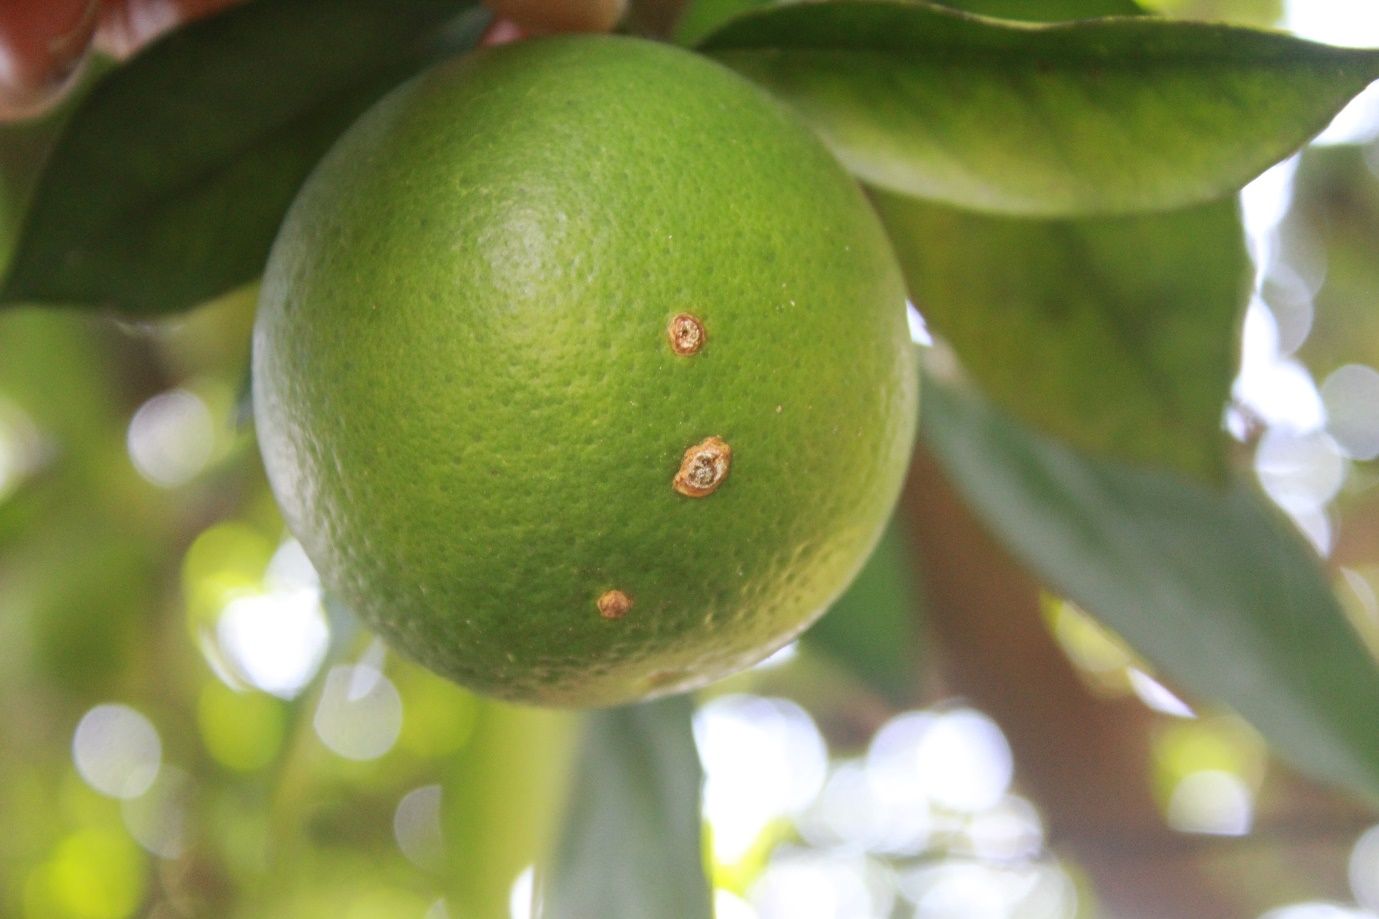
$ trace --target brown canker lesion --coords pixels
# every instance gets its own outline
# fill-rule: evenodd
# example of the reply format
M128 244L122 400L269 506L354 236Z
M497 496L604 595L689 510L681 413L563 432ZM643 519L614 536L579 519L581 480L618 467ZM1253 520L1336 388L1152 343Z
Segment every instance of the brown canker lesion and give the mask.
M633 601L627 594L620 590L613 589L605 592L599 597L596 603L599 612L602 617L609 620L619 619L626 615L633 605Z
M686 356L694 354L704 346L707 337L702 321L697 317L688 313L679 313L671 319L667 329L667 336L673 351L679 355Z
M699 498L713 493L722 483L728 474L732 453L730 445L716 435L693 445L685 451L680 468L672 482L675 491L685 496Z

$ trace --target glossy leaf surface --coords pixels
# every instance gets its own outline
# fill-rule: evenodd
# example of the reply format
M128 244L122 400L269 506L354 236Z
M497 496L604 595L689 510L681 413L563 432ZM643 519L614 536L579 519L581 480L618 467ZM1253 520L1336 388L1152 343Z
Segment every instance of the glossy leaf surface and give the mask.
M1150 17L1111 18L1045 25L997 21L928 4L867 1L778 6L735 18L702 42L701 48L776 94L800 113L853 172L872 185L980 210L1046 216L1123 213L1181 207L1214 199L1235 190L1318 132L1344 103L1379 75L1379 52L1331 48L1276 33Z

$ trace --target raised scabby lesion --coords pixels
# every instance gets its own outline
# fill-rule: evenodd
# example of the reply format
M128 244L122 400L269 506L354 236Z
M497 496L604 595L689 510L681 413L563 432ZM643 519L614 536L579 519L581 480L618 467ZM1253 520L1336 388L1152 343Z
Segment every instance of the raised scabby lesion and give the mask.
M598 598L596 605L601 616L605 619L613 620L620 619L628 613L633 605L633 600L621 590L613 589L605 592Z
M685 451L680 468L672 482L675 491L688 497L701 498L713 493L727 477L731 463L732 451L728 443L715 435L692 446Z
M678 355L687 356L697 353L706 343L707 335L702 321L697 317L688 313L679 313L670 320L667 329L667 336L673 351Z

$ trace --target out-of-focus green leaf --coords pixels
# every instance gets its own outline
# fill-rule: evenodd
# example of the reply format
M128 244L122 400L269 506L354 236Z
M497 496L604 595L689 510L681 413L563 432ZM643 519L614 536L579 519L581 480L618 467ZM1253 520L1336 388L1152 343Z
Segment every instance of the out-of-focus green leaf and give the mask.
M1220 22L1231 22L1260 27L1273 27L1283 15L1283 0L1143 0L1144 6L1154 12L1171 17Z
M30 563L18 574L36 594L30 614L35 656L30 663L39 678L59 685L78 699L118 691L123 670L135 661L148 658L148 650L139 639L158 626L155 588L160 544L155 539L137 538L107 528L109 522L85 520L70 515L66 521L55 521L20 548L19 556Z
M85 67L77 83L56 108L40 117L0 125L0 278L4 278L28 203L48 156L72 113L88 91L115 64L103 58L97 57Z
M15 400L23 411L34 413L44 433L54 440L54 458L67 466L90 462L88 488L107 476L100 465L108 465L111 453L123 452L124 436L120 387L112 385L118 367L102 329L94 317L35 310L15 310L0 315L0 396Z
M258 276L284 212L302 180L331 143L373 100L433 59L473 44L485 18L462 0L261 0L181 29L103 78L79 104L52 154L32 202L0 301L108 307L129 313L154 314L190 307Z
M1379 670L1348 625L1312 552L1279 513L1249 487L1220 493L1175 476L1094 460L1020 427L974 396L928 379L922 437L961 494L997 536L1045 582L1114 629L1163 674L1190 691L1231 705L1257 728L1283 758L1320 779L1379 796Z
M690 0L685 5L676 23L673 36L676 43L687 46L693 46L725 22L747 11L773 5L776 0Z
M547 873L543 915L547 919L601 919L605 917L674 917L678 919L711 919L713 913L700 840L700 788L702 777L691 729L692 703L687 695L645 704L590 712L586 717L583 738L559 841Z
M769 89L796 109L857 176L879 187L985 211L1046 216L1109 214L1182 207L1215 199L1239 187L1320 130L1343 104L1379 75L1379 52L1332 48L1279 34L1218 25L1133 16L1044 25L1005 22L963 14L929 4L867 1L778 6L735 18L701 42L701 49Z
M893 195L877 194L875 200L903 266L914 302L934 328L954 346L965 366L997 402L1027 422L1091 451L1216 479L1223 474L1224 445L1220 420L1235 371L1238 321L1248 297L1252 272L1234 200L1177 211L1127 217L1043 220L983 215Z
M458 917L508 917L509 895L516 877L548 850L556 832L560 804L569 785L577 717L571 713L514 706L491 700L480 701L473 733L443 787L442 804L449 914Z
M1307 334L1299 355L1321 378L1347 362L1379 366L1379 147L1336 146L1311 148L1302 155L1296 175L1293 206L1282 227L1284 265L1292 268L1266 279L1263 296L1278 317L1285 349ZM1308 303L1308 292L1320 280L1313 302ZM1366 156L1373 158L1373 171L1366 162Z
M918 684L918 667L921 648L917 623L923 607L913 565L914 552L899 520L893 520L875 551L847 591L832 606L827 614L802 636L802 644L842 665L852 676L900 708L914 702Z

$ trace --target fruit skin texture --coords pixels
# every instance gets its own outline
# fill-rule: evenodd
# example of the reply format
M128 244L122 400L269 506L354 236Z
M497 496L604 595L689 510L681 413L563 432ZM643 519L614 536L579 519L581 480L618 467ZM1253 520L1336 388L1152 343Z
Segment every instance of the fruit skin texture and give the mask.
M695 687L754 663L804 630L846 586L881 534L909 459L918 385L899 272L883 231L858 189L808 131L760 90L712 62L665 45L609 36L570 36L485 49L424 74L380 102L326 156L291 209L269 260L254 337L254 397L259 438L270 480L288 521L330 589L401 650L472 689L524 703L572 706L611 705ZM688 498L671 488L687 449L713 436L731 445L731 469L712 495ZM704 347L684 357L671 349L667 325L682 312L702 320ZM613 617L599 603L612 590L632 603Z

